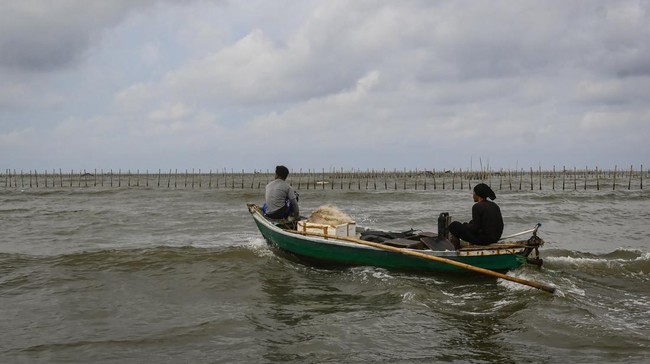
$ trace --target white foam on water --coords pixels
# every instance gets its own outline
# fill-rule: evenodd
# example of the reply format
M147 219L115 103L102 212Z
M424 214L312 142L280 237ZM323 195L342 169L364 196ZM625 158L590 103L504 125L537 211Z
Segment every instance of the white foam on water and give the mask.
M386 271L379 268L371 267L367 267L355 267L350 269L350 270L354 279L360 279L363 283L368 282L371 278L379 280L383 282L386 282L395 278Z
M537 289L537 288L521 283L516 282L504 279L498 279L498 284L503 287L509 290L514 291L528 291ZM508 276L532 282L534 282L550 286L556 288L557 293L557 286L553 284L549 284L548 282L543 282L539 281L539 278L530 275L520 271L521 272L509 272Z
M645 261L650 260L650 252L645 252L639 257L634 260L636 261Z
M525 291L535 289L535 288L522 284L507 280L503 279L498 279L498 281L497 281L500 286L504 287L509 290L514 291Z
M407 291L401 295L402 297L402 302L407 303L414 302L415 300L416 294L413 292Z
M245 248L249 249L259 256L262 257L266 257L273 256L274 254L263 237L249 237L247 243L243 245Z
M545 261L559 270L566 269L589 270L594 270L602 272L610 271L614 274L621 274L622 271L633 270L627 274L639 275L640 279L644 279L644 275L646 275L648 268L647 264L650 259L650 253L646 252L637 257L622 258L606 257L595 258L591 257L551 257L545 258Z
M579 269L584 268L613 269L618 269L622 266L631 262L629 259L615 258L598 258L576 257L549 257L544 260L551 264Z
M507 299L504 298L495 302L494 303L493 305L495 310L497 310L510 305L511 304L516 302L515 300Z
M591 265L608 264L616 260L625 261L621 259L615 259L615 260L600 258L571 257L547 257L543 259L548 262L558 263L575 266L584 265Z
M585 297L586 295L586 291L582 288L576 285L576 283L572 281L567 279L563 279L563 284L562 289L557 288L555 294L559 296L560 297L564 297L568 294L576 295L578 296Z

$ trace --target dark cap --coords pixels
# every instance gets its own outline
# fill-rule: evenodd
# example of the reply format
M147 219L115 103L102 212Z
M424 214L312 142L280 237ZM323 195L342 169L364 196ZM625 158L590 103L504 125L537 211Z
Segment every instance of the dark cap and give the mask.
M474 192L479 196L483 198L489 198L492 200L496 199L496 196L493 190L487 185L483 183L479 183L481 184L477 184L474 188Z

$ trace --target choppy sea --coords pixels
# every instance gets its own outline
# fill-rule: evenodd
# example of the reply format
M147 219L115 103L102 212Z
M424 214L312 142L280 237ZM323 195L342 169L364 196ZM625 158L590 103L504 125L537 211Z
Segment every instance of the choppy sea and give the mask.
M444 362L467 363L645 363L650 357L650 196L647 190L587 191L497 191L497 201L503 211L507 234L525 230L541 221L540 236L547 242L541 250L544 267L524 266L507 274L552 285L558 290L553 294L490 277L472 275L448 276L414 274L369 267L333 268L311 267L275 254L262 239L245 206L246 202L262 203L263 191L258 189L87 188L0 189L0 363L423 363ZM301 190L301 208L304 215L324 204L334 204L364 226L394 230L414 228L435 231L438 213L449 212L456 220L469 220L472 202L469 190L384 190Z

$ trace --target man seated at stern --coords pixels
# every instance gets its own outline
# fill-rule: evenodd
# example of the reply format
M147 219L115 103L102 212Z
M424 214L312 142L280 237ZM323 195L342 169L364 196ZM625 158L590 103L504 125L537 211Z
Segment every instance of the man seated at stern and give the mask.
M282 219L290 216L297 221L299 218L298 194L285 179L289 174L289 170L284 165L278 165L275 170L275 179L267 184L265 188L265 203L262 209L266 217L274 219Z
M478 183L473 190L473 199L475 203L472 208L472 220L468 223L461 223L457 221L452 222L449 226L449 232L453 235L449 238L458 250L460 246L459 238L472 244L485 245L496 243L500 238L503 232L504 226L502 215L499 206L488 198L492 200L497 199L494 191L487 185L483 183Z

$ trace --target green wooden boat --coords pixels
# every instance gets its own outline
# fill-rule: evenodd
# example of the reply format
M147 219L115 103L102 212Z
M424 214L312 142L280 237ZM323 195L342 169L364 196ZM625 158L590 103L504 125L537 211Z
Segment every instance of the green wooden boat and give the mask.
M442 272L455 272L469 270L509 271L527 263L541 265L538 249L544 242L537 235L538 223L533 229L511 236L516 236L531 233L530 239L515 241L504 241L486 246L464 245L459 250L450 245L438 244L441 248L436 248L437 234L414 231L405 238L390 239L380 243L363 240L366 229L356 228L354 235L339 236L296 229L295 224L266 218L256 204L248 204L248 209L262 235L270 245L303 260L322 264L360 266L373 266L391 269ZM530 256L534 252L534 257Z

